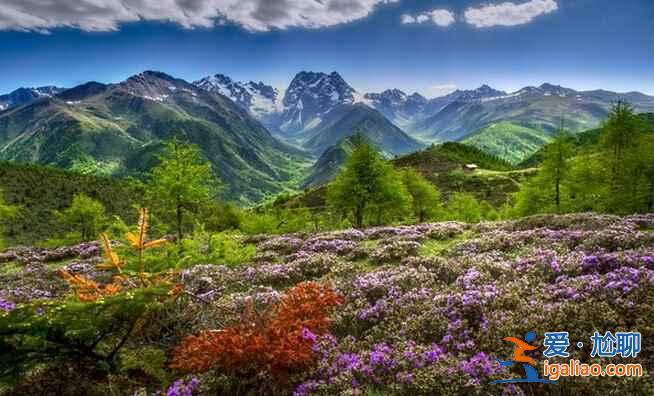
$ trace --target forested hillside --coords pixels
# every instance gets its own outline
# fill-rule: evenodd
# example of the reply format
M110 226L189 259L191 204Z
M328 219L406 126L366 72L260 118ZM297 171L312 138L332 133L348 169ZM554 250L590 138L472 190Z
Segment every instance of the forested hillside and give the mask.
M11 244L31 244L44 239L63 235L66 231L65 227L59 222L53 212L63 210L69 206L74 196L81 193L99 201L106 207L109 216L119 216L127 222L136 221L134 207L142 203L143 190L138 184L106 177L87 175L39 165L23 165L0 161L0 189L4 194L4 200L9 204L19 206L19 211L16 217L3 219L6 243Z

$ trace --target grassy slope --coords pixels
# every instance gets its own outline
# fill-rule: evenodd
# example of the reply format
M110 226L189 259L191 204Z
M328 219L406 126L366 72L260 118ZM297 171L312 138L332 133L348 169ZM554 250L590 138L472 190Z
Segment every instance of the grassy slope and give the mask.
M518 163L530 156L540 148L552 141L552 137L546 132L509 122L499 122L484 128L463 140L462 142L476 147L488 153L502 158L513 164Z
M429 180L436 185L446 198L452 193L461 191L470 193L498 207L506 202L510 195L518 190L520 181L525 177L530 176L529 172L515 172L510 164L504 160L486 153L477 148L459 143L450 142L392 160L395 167L414 167L419 171ZM472 173L462 172L462 165L471 163L478 165L481 169Z
M518 190L520 181L534 173L530 170L520 171L513 168L511 164L499 158L486 153L474 147L459 143L449 142L441 145L437 145L408 155L393 159L392 164L397 168L412 167L416 169L439 188L445 198L454 192L461 191L474 194L478 198L487 201L494 205L499 206L506 202L510 195ZM284 206L291 207L321 207L325 205L326 186L322 186L310 189L284 202ZM462 164L476 163L482 169L473 173L466 173L462 171Z

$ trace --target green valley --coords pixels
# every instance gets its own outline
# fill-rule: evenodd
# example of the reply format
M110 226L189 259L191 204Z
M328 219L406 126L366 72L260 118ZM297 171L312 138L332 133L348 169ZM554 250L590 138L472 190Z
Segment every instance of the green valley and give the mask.
M517 164L537 151L543 146L552 141L551 134L544 131L523 126L514 123L503 121L491 125L480 130L465 138L462 142L478 148L488 153L502 158L513 164Z

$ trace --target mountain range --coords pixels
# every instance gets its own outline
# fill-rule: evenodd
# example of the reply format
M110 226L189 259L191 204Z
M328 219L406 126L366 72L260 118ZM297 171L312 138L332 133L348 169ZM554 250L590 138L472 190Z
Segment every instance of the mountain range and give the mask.
M412 153L430 143L460 141L515 163L522 161L550 141L554 131L562 125L574 133L598 127L614 102L620 99L630 101L638 112L654 112L654 97L637 92L619 93L603 90L579 91L547 83L508 93L485 85L473 90L458 90L437 98L427 98L417 93L407 94L396 88L377 93L365 93L355 90L339 73L299 72L284 91L259 81L240 82L221 74L204 77L191 83L156 71L146 71L115 84L89 82L70 89L56 87L22 88L0 97L0 159L53 165L82 172L124 175L139 174L153 165L164 140L175 135L199 145L219 176L227 185L228 198L245 204L259 201L286 188L322 184L330 179L342 163L351 145L350 137L362 135L390 157ZM306 169L311 159L319 161L310 169Z
M262 111L247 104L242 106L277 136L307 149L317 156L327 147L311 147L315 140L329 141L335 145L343 135L323 133L334 120L345 118L354 105L366 105L369 119L379 119L370 110L375 110L413 139L425 143L436 143L446 141L463 141L514 162L524 159L548 141L554 131L562 125L571 132L576 133L599 126L613 104L620 99L630 101L639 112L654 111L654 97L637 92L619 93L604 90L580 91L548 83L537 86L528 86L514 92L507 92L484 85L476 89L455 91L443 96L429 99L417 93L408 94L398 89L389 89L379 93L359 93L337 73L300 72L293 79L284 94L262 83L268 92L276 92L273 103L264 107L270 111ZM415 143L372 121L371 126L389 131L383 135L390 138L382 141L365 132L382 149L392 154L401 154L414 150ZM241 90L250 90L251 83L241 83ZM344 135L350 136L356 132L349 128Z
M153 165L165 139L176 136L198 145L213 166L215 172L227 186L227 198L244 204L263 200L267 195L282 191L286 183L296 176L298 162L302 163L306 157L301 151L274 138L265 127L227 97L200 88L183 80L158 72L146 71L117 84L108 85L92 82L49 96L40 97L29 103L0 112L0 159L52 165L88 173L103 173L123 175L140 174Z
M20 88L15 90L8 94L0 95L0 111L13 107L16 107L25 104L42 97L50 97L62 92L65 89L53 86L43 86L45 87L29 88Z
M234 82L230 78L220 75L206 77L194 83L201 88L228 96L260 121L281 139L306 149L311 154L318 157L331 146L343 139L356 134L363 135L384 151L392 155L399 155L414 151L424 146L396 126L374 108L365 104L359 94L338 73L300 72L295 76L282 96L278 90L262 83L252 83Z

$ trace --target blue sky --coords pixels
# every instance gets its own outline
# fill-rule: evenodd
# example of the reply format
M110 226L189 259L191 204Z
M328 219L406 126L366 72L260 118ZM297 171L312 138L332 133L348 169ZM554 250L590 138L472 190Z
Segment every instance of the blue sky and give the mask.
M508 91L548 82L580 89L602 88L618 91L637 90L654 95L654 1L648 0L534 0L491 1L334 0L216 0L54 0L44 7L39 0L4 0L0 5L0 92L5 93L21 86L57 85L69 87L88 81L117 82L146 69L159 70L190 81L220 72L238 80L259 80L284 88L299 70L338 71L352 86L363 91L378 91L388 88L399 88L409 92L417 91L431 97L459 88L473 88L485 83Z

